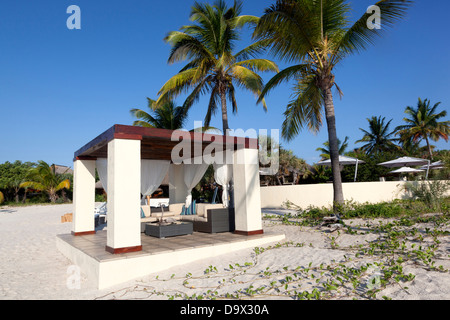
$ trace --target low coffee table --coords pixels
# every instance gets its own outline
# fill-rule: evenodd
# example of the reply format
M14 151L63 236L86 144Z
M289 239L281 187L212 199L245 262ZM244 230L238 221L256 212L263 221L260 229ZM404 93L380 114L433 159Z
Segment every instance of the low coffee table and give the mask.
M176 222L168 224L150 223L146 223L145 233L146 235L160 238L164 238L174 236L185 235L193 233L193 224L190 222Z

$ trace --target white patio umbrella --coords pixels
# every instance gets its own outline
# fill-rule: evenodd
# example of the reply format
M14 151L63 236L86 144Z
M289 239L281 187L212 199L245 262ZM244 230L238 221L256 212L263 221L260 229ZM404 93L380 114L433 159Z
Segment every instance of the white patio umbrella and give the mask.
M426 179L428 179L428 175L430 162L429 160L425 159L410 157L401 157L396 159L381 163L377 164L387 167L391 168L396 167L412 166L416 166L427 165Z
M389 172L392 173L413 173L422 172L425 170L411 168L409 167L402 167L400 168Z
M444 164L443 161L439 160L439 161L434 162L430 164L429 168L432 169L440 169L444 168ZM422 166L420 169L426 170L427 168L427 166Z
M389 172L392 173L400 173L398 174L407 173L415 173L422 172L425 170L418 169L407 167L402 167L400 168Z
M356 158L354 158L346 156L341 156L340 154L339 159L339 164L342 165L355 165L355 170L354 181L356 181L358 166L359 163L365 163L365 162ZM331 164L331 159L326 159L328 160L323 160L318 162L317 164L320 165L330 166Z

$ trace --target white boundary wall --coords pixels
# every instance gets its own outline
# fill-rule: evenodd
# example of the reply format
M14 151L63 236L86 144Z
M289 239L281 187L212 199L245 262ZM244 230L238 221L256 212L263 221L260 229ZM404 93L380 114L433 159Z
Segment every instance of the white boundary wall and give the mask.
M309 206L320 207L328 207L332 205L333 195L333 188L332 183L326 183L324 184L312 184L275 186L261 187L261 208L281 208L286 200L305 209ZM343 183L344 200L352 200L357 203L376 203L398 199L407 199L408 197L403 188L405 182L401 181L387 181L383 182L365 182Z

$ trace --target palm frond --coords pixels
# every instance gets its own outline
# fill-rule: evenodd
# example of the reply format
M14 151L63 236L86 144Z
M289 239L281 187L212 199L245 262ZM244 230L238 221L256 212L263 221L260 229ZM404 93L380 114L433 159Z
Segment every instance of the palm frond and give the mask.
M369 29L367 23L373 13L365 13L348 29L338 45L333 58L337 61L350 54L358 53L366 49L370 46L374 44L377 39L383 36L386 30L393 27L397 22L405 18L408 8L413 4L413 0L381 0L374 4L380 9L380 11L382 24L381 29Z
M243 66L255 72L257 71L262 72L270 71L273 72L280 72L276 63L270 60L266 59L250 59L248 60L244 60L236 63L232 66Z
M198 59L211 58L210 53L203 45L199 40L189 34L177 31L172 31L165 37L165 41L171 44L172 48L169 56L168 61L170 64L188 59L190 60L194 59Z
M259 40L265 39L269 41L270 45L270 51L276 56L287 61L302 61L315 51L316 45L316 40L320 37L319 18L311 9L312 3L311 1L300 0L296 1L278 0L275 4L266 9L265 14L261 17L259 22L253 33L253 38Z
M286 82L299 75L306 72L310 67L308 64L302 64L298 65L294 65L286 68L279 72L270 79L264 87L258 100L258 104L267 94L267 93L283 82Z
M46 188L42 183L31 181L27 181L20 184L20 188L31 188L36 190L41 191L45 190Z
M294 138L300 131L306 125L310 131L314 133L318 132L323 122L322 120L323 114L322 107L324 104L324 99L323 92L317 86L314 76L310 75L299 80L294 90L297 97L288 104L284 113L285 119L282 125L282 136L288 141Z
M193 83L192 79L195 77L198 68L193 68L180 72L168 80L158 92L159 97L156 103L159 104L164 97L164 99L171 98L177 96L182 93L188 91L190 87Z
M217 104L220 103L220 100L218 87L213 87L211 91L207 112L205 116L204 123L204 125L208 127L210 124L212 116L216 113L217 109Z
M263 88L263 80L258 74L251 70L243 66L238 65L234 65L231 69L231 73L238 84L240 86L252 92L258 96Z
M255 58L259 55L265 53L270 43L270 41L266 39L258 41L257 41L251 44L234 55L235 60L238 61L247 60L251 58Z
M70 180L68 179L64 179L66 180L61 181L57 186L55 189L55 191L58 191L62 189L69 189L70 187Z
M258 23L260 18L256 16L248 15L239 15L229 20L229 24L234 28L242 28L248 25L251 25L256 26Z
M232 110L233 114L236 114L237 112L237 103L235 95L235 89L233 85L231 85L228 89L228 98L230 101L232 105Z

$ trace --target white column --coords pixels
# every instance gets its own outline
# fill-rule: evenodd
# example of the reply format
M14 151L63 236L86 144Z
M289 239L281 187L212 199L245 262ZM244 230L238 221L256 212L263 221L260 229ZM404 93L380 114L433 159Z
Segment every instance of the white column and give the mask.
M73 215L72 234L77 235L81 235L95 233L94 213L95 205L95 160L77 160L74 161L74 174L73 197L74 210Z
M260 193L258 149L239 149L235 151L233 169L234 191L235 228L235 233L250 235L263 233L262 226L261 204Z
M187 194L187 189L186 185L184 181L184 164L177 165L172 163L169 168L169 204L180 203L185 203L186 198Z
M117 139L113 139L108 144L108 177L107 181L108 196L107 209L108 213L107 240L107 244L106 251L113 253L121 253L141 250L140 215L140 191L141 151L141 140Z

